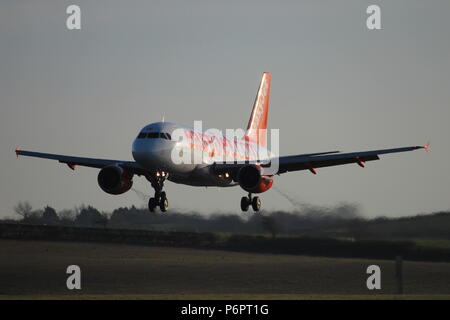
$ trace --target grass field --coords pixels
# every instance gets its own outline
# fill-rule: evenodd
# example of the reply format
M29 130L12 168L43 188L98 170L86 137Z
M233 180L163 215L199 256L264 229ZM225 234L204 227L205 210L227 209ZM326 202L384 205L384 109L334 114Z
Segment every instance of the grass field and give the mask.
M395 296L394 261L332 258L246 253L223 251L128 245L91 243L0 240L0 299L52 299L56 298L113 299L362 299L369 298L380 299L415 298L450 299L450 263L404 262L404 296ZM366 289L366 267L372 264L380 265L382 272L382 289L375 292ZM66 267L73 264L80 265L82 272L82 290L69 291L66 287Z

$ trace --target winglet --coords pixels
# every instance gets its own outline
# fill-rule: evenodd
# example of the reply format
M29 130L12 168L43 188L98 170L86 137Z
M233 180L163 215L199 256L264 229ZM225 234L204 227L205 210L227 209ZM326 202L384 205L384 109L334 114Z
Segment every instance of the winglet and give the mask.
M19 156L19 152L21 148L22 147L17 146L19 147L16 147L15 151L16 155L16 158L20 157Z
M426 152L429 152L430 146L430 142L427 142L425 145L415 146L411 148L415 150L418 149L425 149Z

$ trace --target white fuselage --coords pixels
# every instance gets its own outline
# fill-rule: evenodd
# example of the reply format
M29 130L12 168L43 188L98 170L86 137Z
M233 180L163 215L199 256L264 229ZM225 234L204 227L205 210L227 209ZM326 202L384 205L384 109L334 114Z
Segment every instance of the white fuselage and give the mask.
M222 136L194 131L194 129L167 122L156 122L144 127L133 142L132 149L133 159L143 167L150 170L167 172L169 181L195 186L217 186L224 187L238 185L229 176L215 174L211 169L212 163L259 160L263 161L270 157L268 150L252 142L241 139L233 141Z

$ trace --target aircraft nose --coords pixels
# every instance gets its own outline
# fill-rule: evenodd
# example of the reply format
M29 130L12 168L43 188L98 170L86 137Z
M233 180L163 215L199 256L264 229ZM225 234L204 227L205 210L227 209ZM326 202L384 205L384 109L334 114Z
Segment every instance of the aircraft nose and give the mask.
M161 140L157 139L136 139L133 143L132 151L133 157L135 161L147 168L163 169L167 166L168 162L171 158L172 144L168 141Z

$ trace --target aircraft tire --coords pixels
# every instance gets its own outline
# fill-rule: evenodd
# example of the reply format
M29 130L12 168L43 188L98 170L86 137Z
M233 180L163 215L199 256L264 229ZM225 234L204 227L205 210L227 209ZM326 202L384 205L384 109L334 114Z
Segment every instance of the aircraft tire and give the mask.
M148 204L148 208L150 212L154 212L157 205L155 198L151 197L153 198L150 198Z
M252 207L255 212L256 212L260 211L261 207L261 201L259 197L254 197L252 200Z
M161 199L159 205L162 212L166 212L168 208L169 205L168 200L166 197L161 197Z
M241 204L241 210L245 212L248 211L250 205L250 201L248 197L243 197L242 196L241 201L240 206Z

